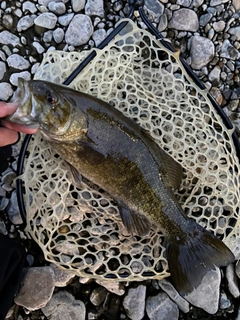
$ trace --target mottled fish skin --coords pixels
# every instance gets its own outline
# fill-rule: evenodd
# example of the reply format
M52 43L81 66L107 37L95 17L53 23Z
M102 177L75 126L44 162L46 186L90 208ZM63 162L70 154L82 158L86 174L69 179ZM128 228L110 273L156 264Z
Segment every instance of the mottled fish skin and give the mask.
M21 108L29 112L22 117L24 123L28 117L28 125L38 125L44 137L51 145L54 150L75 170L110 194L117 202L123 222L129 232L142 236L149 232L152 223L158 225L166 237L169 266L176 288L183 294L190 291L199 284L205 273L216 266L226 265L234 260L233 254L222 242L191 220L187 218L173 193L172 188L179 186L182 175L182 168L155 143L148 134L141 129L136 123L126 117L120 112L106 103L91 96L73 90L66 87L42 81L27 81L20 80L19 85ZM14 122L22 122L18 112L9 119Z

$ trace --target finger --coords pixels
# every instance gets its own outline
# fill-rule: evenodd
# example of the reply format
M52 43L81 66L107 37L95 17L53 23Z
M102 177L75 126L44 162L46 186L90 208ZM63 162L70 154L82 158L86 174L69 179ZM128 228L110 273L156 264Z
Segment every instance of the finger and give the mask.
M3 120L1 120L2 125L7 128L12 130L28 134L35 134L33 133L37 132L38 128L35 128L27 127L23 125L15 123L13 123Z
M0 147L15 143L16 142L18 141L18 133L15 131L7 129L8 128L1 127L0 130Z
M9 103L1 102L0 100L0 118L5 117L5 116L13 114L16 110L18 106L17 104L13 103Z

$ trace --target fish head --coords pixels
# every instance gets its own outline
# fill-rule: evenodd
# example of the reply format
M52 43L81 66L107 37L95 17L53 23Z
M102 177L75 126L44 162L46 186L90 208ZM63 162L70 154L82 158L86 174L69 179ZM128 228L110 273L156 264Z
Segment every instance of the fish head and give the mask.
M18 84L18 88L15 93L13 99L17 102L19 106L15 113L8 118L9 121L25 125L34 128L38 128L47 140L55 140L66 141L73 140L86 133L87 126L86 117L79 107L77 109L77 103L73 93L71 97L71 93L75 91L66 87L49 82L38 80L27 81L19 77Z

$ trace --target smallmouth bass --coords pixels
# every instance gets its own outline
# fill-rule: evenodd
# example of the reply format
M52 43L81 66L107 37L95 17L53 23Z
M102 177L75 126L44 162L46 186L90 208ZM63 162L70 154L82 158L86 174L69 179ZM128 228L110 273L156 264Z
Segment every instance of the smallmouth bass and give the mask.
M60 85L38 80L28 81L19 78L19 85L16 95L20 106L17 110L8 120L34 127L38 127L43 137L60 156L66 161L76 183L79 183L80 174L107 192L117 203L123 223L130 233L142 236L149 232L152 222L156 224L166 237L166 250L169 267L173 283L178 291L182 294L189 293L199 285L204 275L215 266L225 266L234 261L234 256L223 242L192 220L187 218L183 210L173 194L172 188L178 188L182 178L182 168L155 143L150 136L133 121L108 104L91 96Z

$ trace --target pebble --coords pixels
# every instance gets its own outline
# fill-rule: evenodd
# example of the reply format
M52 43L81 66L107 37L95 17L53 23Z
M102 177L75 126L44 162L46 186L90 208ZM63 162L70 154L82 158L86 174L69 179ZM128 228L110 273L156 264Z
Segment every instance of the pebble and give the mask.
M230 301L227 297L226 293L225 292L221 292L220 301L220 308L224 310L225 309L229 308L231 306L231 302Z
M192 10L183 8L176 11L174 11L172 19L169 22L169 23L168 27L171 28L178 30L182 30L194 32L198 30L199 26L198 17L196 13Z
M11 46L15 47L20 44L20 38L6 30L5 30L1 32L0 33L0 43L2 44L9 45L13 45Z
M54 273L55 286L58 287L65 287L75 276L75 275L71 273L66 271L65 269L61 269L54 264L53 265L51 262L50 267Z
M35 41L32 43L32 45L40 55L41 54L45 51L45 49L39 42Z
M106 288L108 291L113 293L119 296L122 296L125 292L125 288L123 284L124 283L111 281L103 280L98 280L95 282L102 286Z
M41 14L34 20L35 25L36 25L43 28L48 29L54 29L56 25L57 21L57 19L56 15L50 12L45 12Z
M86 1L87 0L71 0L71 2L72 8L74 12L79 12L84 9Z
M17 31L19 32L24 31L28 29L32 26L34 25L34 17L30 16L26 16L22 17L19 21L17 25Z
M12 54L7 58L7 62L8 66L14 68L14 69L23 70L28 69L30 65L29 61L21 56L22 55L16 54Z
M178 292L170 282L166 279L163 279L158 282L158 283L162 290L166 292L171 299L178 305L179 309L183 311L185 313L189 312L189 303L183 298L182 298Z
M240 1L238 0L232 0L232 3L236 11L240 10Z
M107 36L106 31L105 29L99 29L94 32L92 37L95 43L95 46L98 46L106 37Z
M167 294L162 292L155 296L151 296L147 298L146 303L146 311L148 316L150 320L178 320L179 314L179 310L176 304L169 298Z
M13 92L12 88L10 84L6 82L1 82L0 85L0 100L5 101L6 101L12 96Z
M220 78L220 76L221 70L219 66L215 66L211 71L208 76L210 82L217 81L219 84Z
M32 2L28 1L24 1L22 7L23 12L28 12L28 11L33 14L34 13L38 12L37 11L36 5Z
M66 9L66 7L64 3L60 2L51 1L48 5L49 10L55 14L57 15L61 15L65 13Z
M213 24L213 28L216 32L220 32L223 31L226 25L226 24L225 22L221 20L222 21L214 22Z
M79 300L75 300L74 296L69 293L70 292L64 291L59 291L53 295L52 299L48 302L46 306L41 309L44 315L50 320L64 320L68 319L75 320L85 320L86 312L86 308L83 302Z
M74 15L73 13L71 13L58 17L58 21L60 25L61 24L63 26L68 26L71 20L73 19Z
M144 2L144 6L147 10L148 14L150 17L150 19L156 21L154 22L159 22L160 15L161 16L164 12L164 6L159 2L161 1L155 0L145 0Z
M91 296L90 294L90 299L91 303L95 306L99 306L102 302L104 302L107 296L107 291L104 287L100 286L98 287L92 291Z
M11 30L13 26L13 17L9 14L5 14L7 15L3 15L2 20L2 26L9 30Z
M104 13L103 0L87 0L85 7L85 13L89 16L98 16L103 18L104 17Z
M54 290L54 273L50 267L32 267L24 270L24 274L21 286L19 291L16 296L14 300L16 304L24 307L29 310L37 310L45 306L51 298Z
M66 32L65 37L65 41L70 45L75 46L79 46L87 43L88 39L89 40L93 33L93 26L91 20L88 16L81 14L76 14L70 23ZM79 32L79 28L81 29L81 33Z
M226 276L228 283L228 288L230 292L234 298L239 298L240 294L239 288L238 285L238 281L237 276L234 269L234 265L233 264L229 264L226 269Z
M204 66L205 66L213 59L214 55L214 50L215 50L213 42L207 38L196 35L192 37L190 53L191 57L191 65L193 69L200 69Z
M216 270L210 270L203 278L199 286L196 288L190 293L186 295L184 295L184 297L188 302L197 307L201 308L207 312L207 313L212 314L216 313L218 309L219 299L220 293L221 273L219 268L214 269Z
M139 285L135 288L129 288L127 293L123 301L123 306L125 309L128 317L132 320L139 320L143 318L144 316L145 307L146 291L146 286L142 285Z
M30 80L31 79L31 75L30 72L26 71L22 71L24 72L15 73L11 74L10 78L9 79L10 83L15 86L19 85L18 84L18 78L22 78L26 80Z
M18 207L17 195L16 190L14 190L11 195L11 196L8 207L7 206L7 211L9 219L14 225L22 224L22 220ZM4 188L6 188L4 184L3 187ZM5 190L9 191L11 190L7 189Z
M238 27L230 28L228 31L228 33L231 35L235 36L236 40L239 41L240 39L240 26L236 26Z
M168 22L166 14L161 14L163 15L160 15L158 27L158 30L161 32L165 30L167 28Z
M219 6L217 5L223 4L229 1L230 0L211 0L210 2L210 6Z
M239 51L232 45L228 39L227 39L225 40L224 41L221 50L220 57L226 58L228 59L232 59L236 60L239 59L240 55Z
M2 80L6 71L6 66L5 62L1 61L0 62L0 80Z
M53 31L51 30L47 30L49 31L44 32L43 37L43 41L46 43L51 42L53 37Z
M65 33L64 35L64 33L63 29L59 28L58 28L54 30L52 36L53 34L53 38L56 43L61 43L63 41Z

